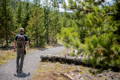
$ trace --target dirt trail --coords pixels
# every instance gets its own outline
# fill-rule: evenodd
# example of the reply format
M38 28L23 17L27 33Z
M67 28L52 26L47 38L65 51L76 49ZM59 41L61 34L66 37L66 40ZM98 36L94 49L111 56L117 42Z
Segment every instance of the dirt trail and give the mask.
M25 57L24 65L23 69L23 73L18 75L16 73L16 60L14 59L15 60L11 60L6 64L0 66L0 80L31 80L33 75L38 68L38 66L40 62L40 55L58 55L64 51L66 49L62 46L58 46L60 47L51 48L42 50L37 50L34 52L30 54L27 54Z

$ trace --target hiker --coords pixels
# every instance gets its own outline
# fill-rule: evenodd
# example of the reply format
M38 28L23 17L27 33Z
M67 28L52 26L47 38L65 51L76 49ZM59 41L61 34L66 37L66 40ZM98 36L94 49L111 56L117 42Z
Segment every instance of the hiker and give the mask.
M16 64L16 72L18 73L22 73L23 64L25 55L26 55L26 49L25 49L28 42L28 38L24 33L24 28L20 28L19 30L19 34L15 37L15 44L14 48L17 53Z

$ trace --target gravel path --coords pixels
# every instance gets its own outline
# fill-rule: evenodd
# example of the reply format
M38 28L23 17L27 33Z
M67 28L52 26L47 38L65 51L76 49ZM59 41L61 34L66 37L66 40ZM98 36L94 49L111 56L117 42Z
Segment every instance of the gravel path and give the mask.
M23 69L23 73L18 75L16 73L16 60L14 59L15 60L11 60L6 64L0 66L0 80L31 80L33 75L38 68L38 66L40 62L40 55L57 55L63 52L65 49L63 46L58 46L60 47L51 48L43 50L37 50L33 53L29 54L28 53L25 57Z

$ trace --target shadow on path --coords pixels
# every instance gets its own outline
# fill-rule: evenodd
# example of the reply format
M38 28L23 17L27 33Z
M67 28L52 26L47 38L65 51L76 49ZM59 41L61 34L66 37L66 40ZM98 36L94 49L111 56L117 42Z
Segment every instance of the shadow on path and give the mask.
M21 78L25 78L29 76L30 76L30 72L26 73L23 72L23 73L14 74L15 77Z

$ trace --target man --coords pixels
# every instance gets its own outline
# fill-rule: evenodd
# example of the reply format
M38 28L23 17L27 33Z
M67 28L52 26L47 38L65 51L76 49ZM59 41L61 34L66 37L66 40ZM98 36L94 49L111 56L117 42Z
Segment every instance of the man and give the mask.
M17 52L16 65L16 72L18 73L22 73L23 64L24 60L24 57L26 53L26 49L25 48L28 41L28 37L24 34L24 28L20 28L19 33L15 38L15 46L14 47Z

